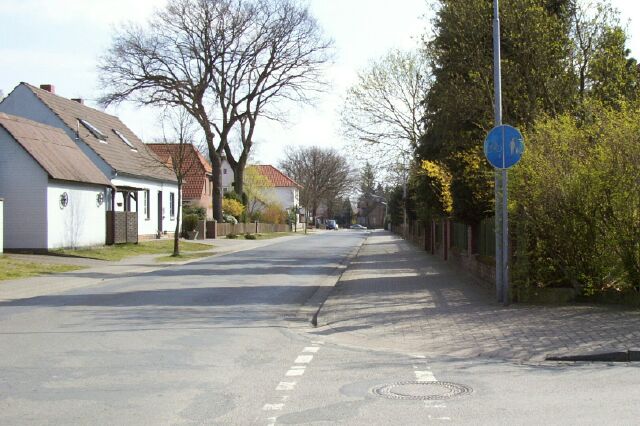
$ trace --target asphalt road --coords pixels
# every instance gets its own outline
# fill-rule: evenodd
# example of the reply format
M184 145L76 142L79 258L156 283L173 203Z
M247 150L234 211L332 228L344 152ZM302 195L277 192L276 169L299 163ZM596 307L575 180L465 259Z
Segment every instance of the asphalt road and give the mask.
M462 359L436 358L403 351L365 349L333 341L326 330L312 328L306 321L315 306L313 296L333 285L344 263L366 237L364 232L341 231L281 242L265 247L126 278L118 278L83 290L0 303L0 424L116 424L120 425L209 424L255 425L300 424L396 425L449 424L637 424L640 417L640 368L633 364L561 363L517 363L477 358ZM445 395L449 390L438 382L446 382L465 393L450 399L431 400L405 399L401 395Z
M340 271L339 267L364 239L365 233L344 231L294 239L252 250L203 260L179 267L167 268L141 275L110 280L104 284L64 293L0 303L0 424L212 424L266 424L264 405L296 356L310 341L294 330L307 325L309 311L303 306L320 287L333 286Z

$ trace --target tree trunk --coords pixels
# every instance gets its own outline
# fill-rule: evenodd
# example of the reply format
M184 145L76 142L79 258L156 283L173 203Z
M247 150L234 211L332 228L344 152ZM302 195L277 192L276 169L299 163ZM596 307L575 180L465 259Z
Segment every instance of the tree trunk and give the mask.
M178 181L178 200L176 216L176 223L174 235L173 256L179 256L180 252L179 248L180 228L180 221L182 209L181 207L182 201L182 182L180 178Z
M222 181L222 172L221 168L222 162L219 153L210 149L209 152L212 165L212 202L213 218L218 222L223 222L222 203L223 196Z
M243 193L244 193L243 189L244 175L245 169L244 165L238 162L233 170L234 174L234 190L236 194L241 197L242 200L244 200Z

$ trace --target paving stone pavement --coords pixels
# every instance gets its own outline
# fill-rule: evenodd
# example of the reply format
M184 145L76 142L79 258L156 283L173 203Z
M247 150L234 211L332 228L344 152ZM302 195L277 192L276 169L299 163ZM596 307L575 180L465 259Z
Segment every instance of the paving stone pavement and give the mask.
M640 311L618 307L583 305L551 306L515 304L505 307L495 301L495 292L490 285L483 284L451 262L446 262L424 252L391 233L380 231L371 234L325 303L318 316L318 327L314 332L334 342L370 348L453 358L484 357L526 361L541 361L549 354L562 355L625 350L640 347Z

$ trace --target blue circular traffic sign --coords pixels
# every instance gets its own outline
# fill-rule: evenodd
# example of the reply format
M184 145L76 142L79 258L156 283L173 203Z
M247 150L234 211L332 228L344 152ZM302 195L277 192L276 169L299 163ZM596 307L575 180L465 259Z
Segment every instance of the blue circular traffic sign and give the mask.
M495 168L502 169L507 169L516 164L520 159L525 149L522 134L514 127L507 125L502 125L493 128L488 134L484 143L484 152L487 159Z

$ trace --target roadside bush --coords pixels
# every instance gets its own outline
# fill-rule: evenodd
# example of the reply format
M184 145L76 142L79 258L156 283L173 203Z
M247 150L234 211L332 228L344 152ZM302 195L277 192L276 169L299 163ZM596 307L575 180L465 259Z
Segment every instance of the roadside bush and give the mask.
M282 224L286 223L287 217L287 213L281 205L277 203L268 203L262 210L260 214L260 221L262 222L276 224Z
M222 204L222 208L225 214L230 215L236 218L236 219L240 217L245 210L245 206L240 202L234 199L224 198Z
M223 218L226 223L237 224L238 222L238 220L233 216L229 214L223 214Z
M194 214L184 214L182 221L182 228L183 232L195 231L199 219L198 215Z
M238 237L238 235L233 233L230 233L226 235L226 238L229 239L237 239Z
M257 239L257 235L249 233L246 233L244 236L245 239L250 240L255 240Z
M197 216L199 220L204 220L206 217L206 209L202 207L197 207L186 204L187 205L183 205L183 207L182 212L183 216L190 215L195 215Z
M640 289L640 144L640 112L636 109L608 110L591 104L586 120L578 121L575 117L567 115L537 123L525 136L526 150L521 162L514 168L510 182L510 196L511 226L516 237L516 260L513 271L514 282L521 285L571 287L581 290L587 295L610 289L622 290L630 288Z

